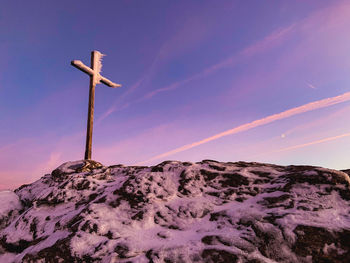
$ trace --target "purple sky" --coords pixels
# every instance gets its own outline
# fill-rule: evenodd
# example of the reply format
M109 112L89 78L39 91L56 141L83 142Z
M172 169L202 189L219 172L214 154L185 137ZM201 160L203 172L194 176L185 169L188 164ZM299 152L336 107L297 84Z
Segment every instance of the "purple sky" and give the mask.
M96 89L93 146L92 158L105 164L141 164L152 165L165 160L199 161L203 159L213 159L221 161L255 161L282 164L307 164L339 169L349 168L350 142L350 100L324 107L322 100L342 95L350 91L350 1L309 0L304 1L109 1L91 1L29 1L3 0L0 9L0 46L1 50L0 71L0 189L12 189L24 183L33 182L65 161L82 159L84 154L89 80L87 75L70 66L70 60L81 60L89 66L91 50L98 50L107 55L103 61L102 75L124 86L116 90L99 84ZM280 113L280 119L244 130L240 126ZM321 107L311 110L310 105L305 112L290 116L282 112L317 101ZM217 135L237 127L240 132L223 136Z

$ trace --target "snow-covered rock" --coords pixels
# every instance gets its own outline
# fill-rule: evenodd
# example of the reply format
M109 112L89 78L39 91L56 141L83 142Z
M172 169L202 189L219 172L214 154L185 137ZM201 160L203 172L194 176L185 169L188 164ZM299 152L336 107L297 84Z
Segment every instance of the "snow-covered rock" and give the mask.
M17 216L19 211L22 209L22 205L18 196L12 191L6 191L0 191L0 229L6 226L13 218Z
M106 167L96 161L79 161L66 163L34 183L22 186L14 192L0 192L0 218L7 218L0 226L0 262L247 262L251 263L292 262L350 262L350 180L348 174L344 172L309 166L281 166L266 164L238 162L223 163L209 160L195 163L168 161L152 167L143 167L118 165Z

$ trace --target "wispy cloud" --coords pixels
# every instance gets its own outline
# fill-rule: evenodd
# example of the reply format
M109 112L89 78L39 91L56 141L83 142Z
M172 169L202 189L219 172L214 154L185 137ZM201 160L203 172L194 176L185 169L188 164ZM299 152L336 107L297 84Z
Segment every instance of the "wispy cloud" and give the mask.
M348 115L350 111L350 105L347 106L337 110L336 111L326 115L324 114L318 118L311 120L313 121L303 123L295 126L290 129L289 129L282 133L286 136L284 137L289 136L293 134L299 134L303 133L308 130L315 130L320 129L319 126L325 125L333 120L336 120Z
M150 99L156 95L160 93L176 89L190 82L195 80L204 78L226 67L233 66L237 65L245 59L247 59L257 54L277 45L282 42L284 37L288 35L288 33L292 31L295 26L296 25L292 24L284 28L280 28L274 31L262 39L258 41L238 52L228 58L208 67L201 71L187 78L173 83L169 85L155 90L150 92L134 102L132 103L137 103L146 100Z
M125 103L118 107L117 105L129 94L136 90L140 85L149 80L155 73L158 64L160 64L161 56L165 53L164 48L170 44L166 43L160 50L150 68L136 83L103 114L97 121L100 122L115 111L122 110L129 107L131 105L139 103L143 101L148 100L161 93L174 90L192 81L204 78L226 67L234 66L246 59L275 46L283 42L283 40L289 33L293 31L295 24L293 24L286 27L275 30L268 35L227 58L214 64L195 74L182 80L177 81L161 88L156 89L133 101Z
M103 121L107 117L114 112L128 108L129 106L151 98L158 93L171 90L188 82L191 78L174 83L167 86L151 92L136 100L123 103L123 102L127 96L133 93L141 87L143 87L149 83L157 72L167 61L189 50L194 48L211 34L214 30L215 24L220 25L220 21L208 22L208 15L213 10L204 8L203 13L197 11L196 16L192 11L186 19L181 22L181 25L178 30L173 33L169 34L169 36L162 44L154 57L153 61L141 77L130 87L124 87L128 89L109 107L109 109L98 118L97 122ZM232 9L234 5L231 3L221 3L223 10Z
M109 115L115 111L124 109L132 105L148 100L161 93L177 89L188 83L208 76L226 67L237 65L243 61L256 55L267 51L281 44L290 36L294 33L299 33L303 32L306 34L315 30L315 26L319 24L320 21L325 21L326 25L331 25L342 22L349 12L349 6L344 2L336 5L330 5L322 10L318 10L298 22L282 28L279 28L269 34L268 35L227 58L214 64L195 74L186 78L149 92L138 99L125 103L119 107L111 107L105 115ZM169 50L168 46L175 47L171 42L178 43L175 41L170 41L166 43L160 53L164 53L164 49ZM307 83L308 87L312 89L317 89L313 84Z
M313 141L305 143L292 146L268 152L265 152L261 154L259 154L259 156L261 155L266 155L274 153L276 153L293 150L306 147L317 144L319 144L327 142L332 141L350 136L350 133L346 133L340 135L329 137L318 140ZM258 156L258 155L254 155L257 156Z
M235 134L255 128L275 121L284 119L298 114L305 113L310 111L327 107L344 102L349 101L350 99L350 91L341 95L313 102L297 107L260 119L251 122L217 134L193 143L187 144L181 147L175 149L153 157L147 160L137 163L138 165L151 162L181 152L223 137L226 136Z
M310 83L307 84L309 88L313 89L317 89L315 86Z
M107 111L106 111L97 119L96 124L98 124L106 118L115 111L124 109L128 107L130 103L125 103L118 107L118 106L128 95L132 93L140 87L140 85L149 80L151 76L154 71L155 65L156 65L159 58L159 53L158 53L151 66L149 70L135 83L128 89L111 105Z

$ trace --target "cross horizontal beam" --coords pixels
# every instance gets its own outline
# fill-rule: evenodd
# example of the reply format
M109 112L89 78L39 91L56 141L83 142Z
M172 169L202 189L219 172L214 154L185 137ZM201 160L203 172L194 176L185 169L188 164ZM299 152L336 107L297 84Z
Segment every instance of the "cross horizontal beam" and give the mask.
M102 76L89 67L85 65L84 64L82 61L78 60L73 60L72 62L71 60L71 65L82 71L87 74L91 76L95 75L96 79L97 77L97 82L101 82L106 85L113 88L121 87L121 85L113 82L106 78Z

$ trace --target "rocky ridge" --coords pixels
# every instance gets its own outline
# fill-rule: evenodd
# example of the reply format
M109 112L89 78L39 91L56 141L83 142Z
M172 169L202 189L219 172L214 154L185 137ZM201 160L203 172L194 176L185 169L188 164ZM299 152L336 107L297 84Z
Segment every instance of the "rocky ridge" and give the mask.
M227 163L205 160L197 163L168 161L152 167L143 167L118 165L106 167L96 161L79 161L66 163L30 185L24 185L12 192L0 192L0 199L9 201L9 205L0 211L0 262L247 262L251 263L294 262L350 262L350 186L349 171L337 171L313 166L282 166L245 162Z

